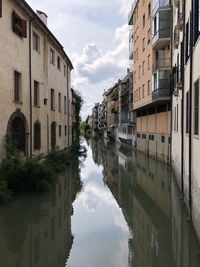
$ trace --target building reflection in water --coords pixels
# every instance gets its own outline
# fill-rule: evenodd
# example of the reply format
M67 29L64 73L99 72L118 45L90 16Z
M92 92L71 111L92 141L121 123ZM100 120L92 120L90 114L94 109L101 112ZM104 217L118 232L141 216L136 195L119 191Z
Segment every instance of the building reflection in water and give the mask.
M60 177L50 193L42 195L20 197L9 203L0 207L0 253L1 265L7 267L64 267L72 245L73 239L71 231L71 225L72 203L76 195L76 180L79 174L77 165L72 165L61 178Z
M129 266L140 267L195 267L200 266L200 248L193 229L190 223L187 219L185 207L179 198L180 194L174 178L169 167L163 163L147 157L143 154L138 152L136 154L124 147L118 147L111 144L93 140L91 144L93 152L93 158L96 163L103 166L103 170L104 180L121 208L130 230L129 249Z

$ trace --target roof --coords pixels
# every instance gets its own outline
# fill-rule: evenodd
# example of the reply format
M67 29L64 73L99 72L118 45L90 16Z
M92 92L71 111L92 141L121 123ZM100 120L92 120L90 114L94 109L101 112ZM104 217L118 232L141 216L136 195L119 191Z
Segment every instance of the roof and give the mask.
M40 27L42 31L46 33L54 44L60 49L61 54L65 57L69 64L71 69L73 69L73 66L71 61L68 56L64 50L64 48L61 44L48 28L44 23L39 17L36 13L25 0L11 0L16 4L17 4L29 15L31 19L30 22L33 21ZM43 12L42 12L42 13L46 14Z

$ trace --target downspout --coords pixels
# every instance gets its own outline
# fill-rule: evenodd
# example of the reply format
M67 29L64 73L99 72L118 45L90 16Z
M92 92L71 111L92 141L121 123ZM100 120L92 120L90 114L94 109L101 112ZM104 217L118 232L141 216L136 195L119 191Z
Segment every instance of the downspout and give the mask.
M29 23L29 78L30 94L30 104L29 102L30 106L30 157L32 157L32 53L31 55L32 44L31 46L32 40L31 36L32 34L31 29L32 21L34 20L30 20Z
M182 95L181 112L181 194L182 194L181 198L183 199L184 195L184 110L185 106L184 101L185 101L184 88L185 81L184 64L184 58L185 44L184 40L185 32L185 0L183 0L183 4L182 2L184 8L183 9L183 38L181 48L181 63L182 87Z
M192 108L193 90L193 38L193 1L190 2L192 2L191 6L190 19L190 90L189 88L190 94L189 101L190 105L189 110L189 118L190 116L189 123L189 219L191 219L192 215Z
M170 98L171 108L169 108L169 103L167 103L166 108L168 113L171 109L170 118L170 147L169 151L170 150L169 154L170 160L169 158L168 163L171 167L172 165L172 133L173 129L172 125L173 119L173 93L171 89L170 92L171 90L170 94ZM173 43L173 36L172 31L173 33L173 6L171 5L172 10L171 15L171 26L170 24L171 32L171 52L170 50L171 54L171 66L173 66L173 53L172 49Z
M70 133L69 128L70 124L69 123L69 102L70 104L69 97L69 70L67 65L67 108L68 106L67 111L68 115L67 113L68 120L67 129L67 133L68 137L67 135L68 139L68 149L69 147L69 140L70 142L69 137L69 131Z

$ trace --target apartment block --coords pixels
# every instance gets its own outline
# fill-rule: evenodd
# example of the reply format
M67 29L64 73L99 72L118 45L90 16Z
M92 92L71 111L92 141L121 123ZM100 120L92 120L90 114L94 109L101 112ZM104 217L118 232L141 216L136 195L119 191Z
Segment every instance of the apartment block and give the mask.
M129 15L129 24L133 29L133 109L136 113L136 146L138 150L155 157L166 162L170 162L171 126L171 93L170 89L171 57L171 52L172 10L171 1L151 0L148 1L138 0L133 3L131 11Z
M5 156L4 142L7 134L20 152L21 156L28 156L41 153L45 155L53 148L57 146L61 149L69 147L72 142L72 122L71 105L72 101L71 84L71 71L73 68L72 64L63 47L47 27L47 15L40 11L34 12L27 2L23 0L14 1L4 0L0 2L0 40L0 59L1 63L0 70L0 95L1 99L0 112L0 153L1 157Z

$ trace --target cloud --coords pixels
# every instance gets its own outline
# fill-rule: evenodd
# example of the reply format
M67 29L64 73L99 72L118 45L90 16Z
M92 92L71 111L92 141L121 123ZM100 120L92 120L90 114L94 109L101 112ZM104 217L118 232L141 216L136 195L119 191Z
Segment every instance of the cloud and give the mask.
M83 77L87 78L90 83L98 83L103 81L114 75L114 76L118 75L126 69L128 61L128 53L127 55L128 47L128 25L124 25L121 27L116 29L112 47L114 44L114 48L111 47L107 52L102 55L101 54L96 44L94 43L86 44L81 55L76 57L74 64L77 71L77 79L83 78ZM74 83L77 84L76 78Z

